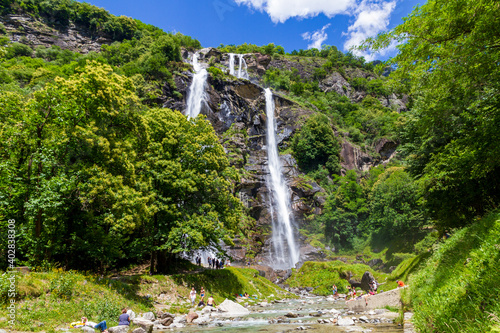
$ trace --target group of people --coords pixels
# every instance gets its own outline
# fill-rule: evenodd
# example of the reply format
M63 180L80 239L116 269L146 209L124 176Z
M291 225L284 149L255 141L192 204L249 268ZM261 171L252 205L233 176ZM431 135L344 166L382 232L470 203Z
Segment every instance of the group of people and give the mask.
M104 333L108 333L106 321L102 321L98 323L93 322L89 321L86 317L82 317L80 322L73 322L70 324L70 328L81 328L85 326L92 327L90 328L98 329L102 332ZM127 309L123 308L121 312L122 312L118 319L118 325L130 325L130 317L128 313L127 315Z
M191 291L190 292L189 297L191 301L192 306L195 306L196 302L196 295L197 293L195 287L192 287ZM205 296L205 292L204 287L201 287L200 294L200 302L198 303L198 307L202 307L205 306L204 300ZM214 307L216 304L214 299L213 296L209 296L207 300L206 306Z
M227 260L227 262L224 261L224 259L218 260L220 259L208 257L208 262L209 268L219 269L223 268L225 264L229 267L230 265L230 260Z

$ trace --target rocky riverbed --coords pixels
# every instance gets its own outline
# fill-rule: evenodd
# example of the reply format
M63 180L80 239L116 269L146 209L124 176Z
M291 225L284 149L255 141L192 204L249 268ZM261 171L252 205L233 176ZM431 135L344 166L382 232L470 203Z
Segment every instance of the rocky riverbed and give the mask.
M399 314L383 309L378 309L360 312L348 311L344 298L335 300L331 297L309 296L303 296L298 299L285 299L268 303L262 300L254 300L240 299L238 303L227 300L219 306L224 310L207 308L197 308L187 315L178 315L168 321L168 326L155 324L152 328L154 332L171 331L182 332L288 332L306 330L318 332L403 332L402 327L394 323ZM157 318L149 318L154 322L162 321L162 313L158 311ZM150 328L146 326L142 332L147 332ZM139 319L133 321L142 326Z

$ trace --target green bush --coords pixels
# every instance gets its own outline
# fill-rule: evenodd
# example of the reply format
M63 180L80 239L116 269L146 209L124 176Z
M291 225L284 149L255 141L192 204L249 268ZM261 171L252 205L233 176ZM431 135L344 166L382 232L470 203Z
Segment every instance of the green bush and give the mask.
M49 290L54 296L66 299L70 299L72 298L76 283L76 276L71 272L66 273L58 275L53 279L51 280Z
M6 58L9 59L20 56L31 56L33 52L33 51L29 46L19 43L15 42L17 43L12 43L7 49L7 51Z

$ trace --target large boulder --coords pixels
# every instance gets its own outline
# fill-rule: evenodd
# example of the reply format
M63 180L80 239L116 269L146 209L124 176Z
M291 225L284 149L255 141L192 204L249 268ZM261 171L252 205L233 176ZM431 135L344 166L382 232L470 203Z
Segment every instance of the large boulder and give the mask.
M149 333L152 331L154 324L151 320L148 320L140 317L136 317L132 322L137 325L141 327L148 333Z
M370 291L370 282L374 280L374 278L372 274L368 271L366 271L363 275L361 281L361 288L366 291Z
M135 329L131 332L134 333L148 333L141 327Z
M153 321L155 320L155 316L153 312L147 312L142 315L142 319L143 318L147 320Z
M199 317L197 313L193 312L189 312L186 318L187 322L187 323L191 323L192 322Z
M219 311L223 312L225 316L241 316L250 314L250 311L241 305L232 301L225 299L225 301L221 303L218 307Z
M93 328L88 326L84 326L83 328L82 326L82 332L85 333L95 333L94 329Z
M118 325L120 326L116 326L108 328L108 332L111 333L127 333L130 327L127 325Z

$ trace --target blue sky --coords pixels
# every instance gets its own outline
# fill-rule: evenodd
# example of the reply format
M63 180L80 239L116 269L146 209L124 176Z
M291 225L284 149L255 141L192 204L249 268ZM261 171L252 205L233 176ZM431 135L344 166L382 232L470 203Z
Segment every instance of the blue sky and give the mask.
M198 39L204 47L231 44L239 45L245 42L260 45L271 43L283 46L287 52L326 44L335 46L343 51L367 37L389 29L402 22L402 18L408 15L417 4L422 4L424 0L142 0L87 0L91 4L104 8L115 15L125 15L159 27L166 31L180 32ZM386 58L395 52L393 48L382 55L361 54L369 60Z

